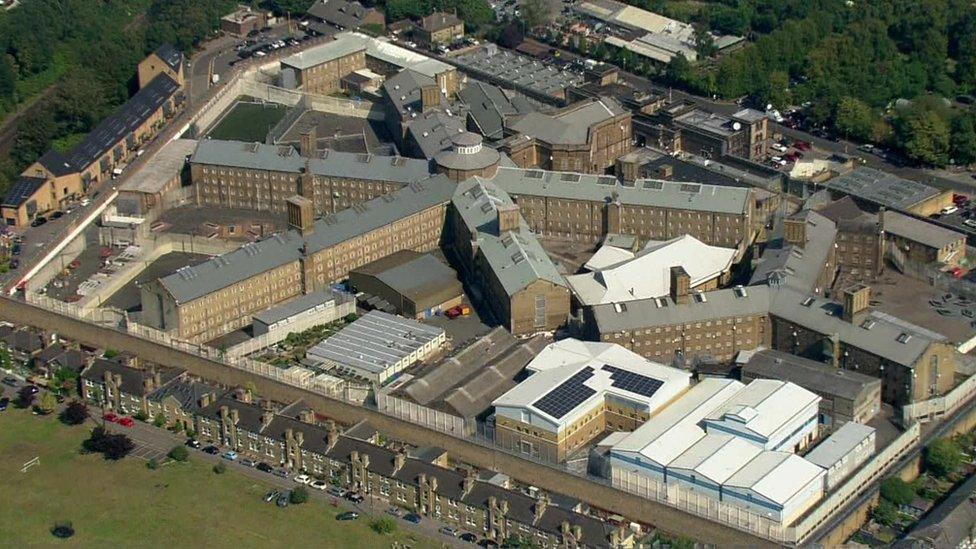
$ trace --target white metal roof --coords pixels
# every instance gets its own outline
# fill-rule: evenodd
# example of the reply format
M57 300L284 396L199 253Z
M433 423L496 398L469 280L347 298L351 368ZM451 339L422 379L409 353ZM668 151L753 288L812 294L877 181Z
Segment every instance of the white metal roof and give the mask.
M364 50L366 55L402 68L408 68L431 77L454 69L451 65L422 55L401 47L386 40L355 32L344 32L335 35L335 40L292 55L282 60L282 64L302 70L348 55L357 51Z
M759 448L739 438L728 435L706 435L668 465L669 470L674 469L681 469L694 472L695 475L706 478L719 486L735 473L746 463L763 451Z
M800 490L825 472L822 468L794 454L783 452L763 451L746 464L722 484L728 487L750 490L775 503L783 505Z
M680 266L688 273L693 288L718 277L730 269L736 250L707 245L688 234L663 242L651 242L633 258L604 268L597 272L584 273L567 277L567 281L583 305L590 305L625 302L634 300L655 298L668 295L670 290L670 268Z
M840 460L851 452L860 444L874 435L875 428L851 421L845 423L825 440L819 444L804 457L807 460L828 470Z
M819 396L795 384L778 380L766 379L757 379L748 384L721 406L712 411L705 419L709 422L718 422L728 419L741 423L747 429L760 436L769 437L808 407L820 400Z
M601 402L609 395L632 402L652 413L685 390L690 383L691 373L650 361L616 344L565 339L548 345L525 368L536 373L494 401L497 413L505 414L504 408L524 409L543 418L558 429L570 424ZM565 381L588 367L593 370L593 375L584 381L584 385L595 391L587 398L583 399L563 416L557 417L539 408L536 404ZM660 381L661 385L650 397L623 389L614 379L614 374L606 370L606 366Z

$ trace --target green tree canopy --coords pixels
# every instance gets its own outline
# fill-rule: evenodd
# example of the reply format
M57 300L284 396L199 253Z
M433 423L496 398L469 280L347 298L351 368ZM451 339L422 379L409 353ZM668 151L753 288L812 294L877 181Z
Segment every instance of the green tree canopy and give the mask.
M909 504L915 498L915 493L912 486L898 477L889 477L882 482L880 490L882 497L897 506Z
M875 121L875 116L868 105L857 98L847 96L838 101L834 116L834 127L841 135L862 141L871 139Z
M951 439L945 438L941 438L936 440L926 448L925 455L925 463L927 468L935 475L941 477L945 477L957 471L962 464L963 459L960 449Z

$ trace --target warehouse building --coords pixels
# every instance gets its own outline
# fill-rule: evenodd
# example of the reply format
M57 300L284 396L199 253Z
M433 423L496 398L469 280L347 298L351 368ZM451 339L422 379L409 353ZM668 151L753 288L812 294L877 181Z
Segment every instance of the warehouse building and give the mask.
M532 375L494 401L495 415L495 441L504 447L529 455L562 462L567 456L606 431L623 431L635 429L671 400L685 391L690 383L690 373L649 361L616 345L572 339L565 339L548 346L525 367Z
M857 470L858 466L876 452L876 429L854 421L846 423L836 430L833 434L810 451L803 457L808 461L823 468L825 472L825 489L829 490L835 487L846 477Z
M859 166L853 170L828 180L822 184L837 198L848 195L867 206L876 209L881 207L923 217L938 213L944 208L952 204L952 190L940 190L916 181L905 179L895 175L865 166Z
M966 236L962 233L944 228L924 220L894 211L883 211L880 215L888 245L898 250L909 260L925 265L945 265L954 266L964 262L966 258Z
M424 360L439 349L446 341L445 330L379 311L371 311L332 336L316 345L307 351L306 358L324 367L333 368L342 375L359 378L378 385L386 382L415 363Z
M461 303L463 292L462 286L453 270L431 254L423 254L409 250L402 250L353 270L349 274L349 284L355 291L365 293L365 301L375 308L383 310L391 309L395 314L414 319L428 318Z
M791 382L820 396L820 423L824 429L833 430L848 422L866 423L877 415L881 407L881 380L856 371L838 368L781 351L767 349L753 353L741 368L741 377L744 383L757 379L775 379Z
M284 340L288 333L296 333L304 331L314 326L331 323L356 312L355 300L351 296L330 291L317 291L299 297L280 305L258 313L253 317L252 328L254 336L264 336L275 342Z

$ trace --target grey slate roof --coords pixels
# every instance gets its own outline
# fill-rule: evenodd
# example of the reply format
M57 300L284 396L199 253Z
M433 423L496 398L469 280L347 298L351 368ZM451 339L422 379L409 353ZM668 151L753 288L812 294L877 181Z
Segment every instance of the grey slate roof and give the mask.
M903 210L939 194L939 190L919 182L902 178L876 169L864 166L859 166L850 172L835 177L825 182L824 186L831 190L840 192L892 209Z
M422 156L427 159L431 159L440 152L452 148L452 136L462 133L466 130L463 116L452 111L449 115L447 111L435 110L422 114L418 114L416 118L411 118L405 122L408 137L416 143Z
M507 125L513 130L551 144L586 144L588 139L590 128L626 112L624 108L614 99L606 97L585 100L585 104L572 106L556 114L545 114L537 112L527 113Z
M849 195L838 200L814 207L817 212L833 221L839 230L866 232L876 231L879 215L863 211Z
M501 189L515 196L522 195L581 200L593 202L608 202L616 200L625 205L639 205L666 208L732 214L743 214L749 210L752 193L751 189L644 179L639 180L632 186L623 184L613 176L605 176L515 168L499 168L492 181Z
M421 88L425 86L437 85L436 79L407 68L389 78L383 83L382 88L391 103L399 114L410 116L406 113L418 113L418 117L423 111ZM441 107L446 109L448 106L443 94L439 94Z
M341 299L339 294L329 291L318 291L300 296L285 303L271 308L254 315L253 319L268 325L281 321L320 305Z
M936 225L927 221L894 211L885 211L884 216L884 231L912 241L921 243L932 248L940 249L949 245L958 243L966 238L964 234Z
M485 259L509 296L513 295L534 281L541 279L563 287L567 284L521 216L519 230L498 234L497 219L497 207L513 207L512 199L491 180L475 177L459 184L452 200L455 208L470 231L477 234L479 252Z
M394 291L408 298L419 306L423 306L432 300L442 302L462 294L462 288L456 274L452 269L430 254L422 254L407 250L403 250L377 260L354 270L355 272L373 276Z
M787 245L781 240L772 244L764 251L749 283L751 285L772 283L788 285L802 292L814 291L820 274L835 243L837 231L833 221L816 212L808 210L796 213L793 217L806 218L806 234L807 240L805 246Z
M362 25L365 18L374 9L365 7L359 1L333 0L320 0L311 5L306 13L317 19L340 27L344 29L355 29Z
M159 402L171 397L178 401L183 411L188 413L195 414L203 409L198 405L203 396L211 393L220 397L222 391L216 387L206 383L193 381L177 381L161 388L149 394L147 398L152 401Z
M153 377L153 372L147 369L139 369L127 366L110 359L99 358L94 361L91 366L84 370L81 375L83 379L89 379L99 383L104 382L104 373L107 371L120 376L122 381L120 388L123 393L140 396L145 394L144 387L144 381ZM154 370L160 373L162 386L166 386L184 374L185 370L174 368L163 367L157 365Z
M600 304L592 307L593 316L600 333L609 333L636 329L704 321L736 316L765 315L769 309L771 290L764 286L743 288L745 295L740 297L735 289L723 289L704 293L706 299L703 303L693 298L683 305L675 304L670 298L650 299L631 301L624 304Z
M219 422L220 418L220 410L222 406L227 406L229 410L237 410L239 419L238 420L237 427L251 433L257 434L261 433L264 427L263 421L263 417L266 410L257 404L248 404L235 399L227 395L218 398L208 406L203 408L199 411L199 415Z
M513 85L523 86L541 94L561 96L567 88L583 83L583 77L571 71L561 69L554 66L513 51L504 50L492 44L479 47L473 51L455 57L454 61L471 71L509 82Z
M170 67L173 71L179 71L183 60L183 56L182 52L169 43L163 43L153 52Z
M774 350L762 350L754 353L742 368L743 375L747 374L752 378L766 378L792 382L815 393L833 395L850 400L855 400L872 387L880 386L881 380L852 370L842 369L785 352Z
M879 311L869 311L861 322L855 325L841 318L841 306L834 302L809 296L787 288L775 290L775 298L770 301L770 314L828 336L836 334L840 341L901 365L912 367L916 361L934 342L947 342L944 336ZM909 336L905 339L902 334Z
M332 151L320 151L319 157L308 159L300 156L294 147L220 140L206 139L199 142L190 160L190 163L284 172L299 174L305 167L307 161L312 174L322 176L406 184L426 178L431 174L428 162L410 158L369 155Z
M460 99L469 109L469 118L486 139L493 140L502 138L506 118L520 114L526 114L532 111L531 104L525 101L514 102L507 97L500 87L478 81L473 81L459 92Z
M292 230L257 242L245 244L241 248L192 267L186 267L159 280L161 284L180 304L203 296L300 258L303 246L309 255L384 226L408 216L449 201L456 185L443 175L414 183L388 194L327 216L315 222L313 232L305 237Z

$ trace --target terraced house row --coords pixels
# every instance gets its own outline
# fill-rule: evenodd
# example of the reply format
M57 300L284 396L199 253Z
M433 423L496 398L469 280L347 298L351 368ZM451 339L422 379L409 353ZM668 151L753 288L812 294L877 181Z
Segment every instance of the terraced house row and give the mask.
M150 421L161 415L167 425L179 424L196 432L198 439L221 445L253 459L282 467L295 474L303 472L349 490L382 498L392 504L447 523L455 528L478 532L499 544L515 535L540 547L607 547L623 549L633 547L633 534L622 527L614 527L581 512L581 504L543 494L534 498L512 489L504 475L452 465L446 452L437 448L407 448L380 444L377 431L364 422L341 432L334 422L323 421L299 400L286 406L254 399L248 390L226 391L203 382L191 380L180 370L137 364L127 359L99 359L82 374L83 397L106 410L126 414L142 413Z

